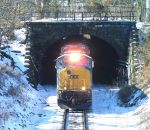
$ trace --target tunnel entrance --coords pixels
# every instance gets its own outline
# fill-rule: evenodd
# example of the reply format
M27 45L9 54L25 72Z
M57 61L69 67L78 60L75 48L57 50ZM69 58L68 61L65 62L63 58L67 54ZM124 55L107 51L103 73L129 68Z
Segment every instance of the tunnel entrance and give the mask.
M48 48L42 61L42 67L40 71L40 83L43 84L56 84L56 78L55 59L59 56L61 48L61 47L71 42L79 43L83 43L87 45L89 47L91 54L90 56L92 57L94 61L93 76L93 82L96 83L108 84L112 84L115 79L116 81L117 73L116 68L117 64L118 56L114 48L105 41L94 36L91 36L90 39L84 38L83 36L75 35L73 36L72 36L62 39L59 40Z

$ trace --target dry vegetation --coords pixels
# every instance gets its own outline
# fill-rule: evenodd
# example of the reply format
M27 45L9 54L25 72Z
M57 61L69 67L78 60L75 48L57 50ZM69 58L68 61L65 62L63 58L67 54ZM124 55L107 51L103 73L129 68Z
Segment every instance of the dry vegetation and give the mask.
M0 3L0 32L1 36L2 36L6 35L4 36L11 37L13 34L13 30L16 28L22 27L23 25L24 18L28 16L28 15L31 11L32 10L31 5L31 1L27 0L28 1L20 0L1 0Z
M143 77L142 87L143 91L147 94L150 94L150 88L149 90L150 84L150 31L146 36L146 37L144 41L144 46L142 47L141 48L144 59L143 74L144 79ZM149 113L150 111L148 106L149 106L148 102L143 108L142 110L141 108L141 113L139 113L141 121L140 120L139 125L143 126L143 129L148 130L150 129L150 118ZM139 78L140 80L140 77Z
M137 50L136 48L137 53L137 55L136 53L138 60L139 58L139 67L135 68L137 72L135 79L136 79L135 82L135 83L140 85L142 89L145 89L145 91L147 87L150 83L150 33L147 33L143 42L144 42L142 46L138 46Z
M146 82L148 85L150 82L150 33L148 33L147 38L146 36L145 43L143 49L144 56L145 66L144 68L145 70L144 69Z

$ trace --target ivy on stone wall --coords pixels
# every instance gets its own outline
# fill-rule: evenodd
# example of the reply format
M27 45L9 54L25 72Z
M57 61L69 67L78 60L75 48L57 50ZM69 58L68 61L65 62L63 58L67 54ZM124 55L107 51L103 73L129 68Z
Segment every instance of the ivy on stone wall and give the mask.
M144 55L144 59L146 63L146 64L150 64L150 33L149 33L146 38L145 41L144 48L143 49Z
M144 65L144 71L146 83L150 83L150 33L148 33L147 37L146 37L143 49L144 59L145 64Z
M144 87L146 85L150 84L150 33L146 36L145 40L144 40L142 45L138 45L134 48L134 52L132 56L134 59L133 71L132 72L134 73L133 80L134 78L133 83L136 84L137 84Z

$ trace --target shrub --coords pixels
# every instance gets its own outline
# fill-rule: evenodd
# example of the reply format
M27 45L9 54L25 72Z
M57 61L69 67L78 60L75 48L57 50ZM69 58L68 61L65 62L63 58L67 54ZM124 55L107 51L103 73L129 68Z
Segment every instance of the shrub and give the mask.
M123 104L128 103L132 95L132 94L135 90L135 86L134 85L132 86L126 86L120 89L120 90L118 94L120 100Z
M0 123L4 125L5 124L5 120L6 121L9 119L10 115L9 111L0 106L0 110L1 108L0 113Z
M120 104L121 105L128 107L130 107L136 105L141 102L143 98L147 97L147 96L142 90L138 88L134 85L130 85L132 86L126 86L121 89L120 90L118 94L119 96L119 100L121 101Z
M12 96L16 96L17 94L16 88L15 88L12 86L11 85L7 92L8 94L8 95Z

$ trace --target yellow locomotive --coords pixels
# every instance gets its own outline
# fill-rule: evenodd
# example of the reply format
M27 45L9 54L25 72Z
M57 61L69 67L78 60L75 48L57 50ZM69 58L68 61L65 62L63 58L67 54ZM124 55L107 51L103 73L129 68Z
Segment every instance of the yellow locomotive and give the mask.
M92 100L92 75L93 61L91 57L89 56L90 52L88 48L88 47L83 44L76 44L72 45L66 45L63 47L62 47L60 56L56 59L57 79L57 89L58 105L63 109L70 109L68 108L75 109L87 109L91 106Z

